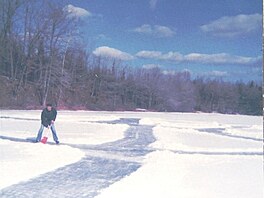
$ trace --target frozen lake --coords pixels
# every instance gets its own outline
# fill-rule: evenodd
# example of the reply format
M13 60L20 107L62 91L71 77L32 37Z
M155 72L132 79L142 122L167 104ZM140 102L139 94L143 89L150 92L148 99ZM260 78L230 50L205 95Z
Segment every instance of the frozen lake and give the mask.
M193 113L105 112L67 111L59 111L56 126L57 131L61 145L53 144L51 133L47 133L49 142L45 145L38 143L31 143L32 138L36 136L40 123L40 111L10 111L0 110L0 197L95 197L99 198L150 197L160 197L173 198L177 197L192 198L244 197L263 198L263 132L262 117L252 116Z

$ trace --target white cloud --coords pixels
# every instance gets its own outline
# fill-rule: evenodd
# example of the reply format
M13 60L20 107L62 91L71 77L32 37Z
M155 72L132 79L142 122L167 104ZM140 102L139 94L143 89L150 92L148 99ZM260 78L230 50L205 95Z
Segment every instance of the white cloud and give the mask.
M257 63L259 58L257 57L252 57L236 56L225 53L211 54L206 54L194 53L190 53L192 54L185 55L185 60L189 62L195 62L209 64L231 64L244 65L248 65Z
M150 9L155 10L158 0L151 0L149 1Z
M170 37L174 36L175 32L168 27L165 26L155 25L153 29L154 34L158 37Z
M151 34L152 32L152 27L150 25L146 24L143 25L134 29L133 31L138 33Z
M182 56L179 53L175 52L170 52L166 54L162 54L162 52L158 51L146 51L145 50L138 52L136 55L137 57L147 59L152 59L163 60L172 61L176 61L179 56Z
M175 34L175 32L168 27L164 26L156 25L152 26L148 24L145 24L141 26L134 29L133 31L137 33L143 34L156 37L158 38L173 37Z
M158 51L141 51L136 54L136 56L140 58L151 59L174 62L178 63L182 62L195 63L209 64L218 65L246 65L259 66L262 62L262 58L261 56L257 57L251 57L239 56L231 55L226 53L210 54L192 53L185 55L182 54L178 52L169 52L164 54Z
M70 17L75 17L80 18L90 16L92 16L92 13L85 9L78 7L73 6L73 5L70 4L68 5L63 9L66 11L67 11Z
M162 60L177 62L180 62L184 60L184 56L181 54L177 52L169 52L166 54L164 54L158 58Z
M132 60L134 57L131 55L125 52L123 52L117 49L108 47L109 46L102 46L97 48L93 51L93 53L94 55L103 57L108 58L112 58L126 61L127 60Z
M262 15L257 13L256 14L246 15L229 16L225 16L216 20L211 22L211 23L203 25L200 27L202 31L214 35L214 36L231 37L237 36L245 34L259 30L261 30L262 24Z
M165 54L159 51L144 51L146 50L138 52L135 56L139 57L137 58L152 59L161 60L165 61L178 62L184 61L184 55L180 54L182 53L174 52L169 52Z
M162 55L162 53L158 51L141 51L137 53L136 56L140 58L149 59L159 59Z

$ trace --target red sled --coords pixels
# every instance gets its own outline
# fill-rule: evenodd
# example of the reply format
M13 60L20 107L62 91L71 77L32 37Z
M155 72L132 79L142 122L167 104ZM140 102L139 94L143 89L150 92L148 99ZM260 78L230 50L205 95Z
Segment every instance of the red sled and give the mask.
M44 136L41 140L42 143L45 144L47 143L48 137L46 137Z

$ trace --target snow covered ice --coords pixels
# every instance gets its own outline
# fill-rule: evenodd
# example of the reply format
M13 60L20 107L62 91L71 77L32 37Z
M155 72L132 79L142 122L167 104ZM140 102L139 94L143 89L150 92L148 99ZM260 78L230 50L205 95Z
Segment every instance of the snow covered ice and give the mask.
M183 198L232 198L236 197L245 198L263 198L263 150L262 117L253 116L196 113L169 113L127 112L113 112L59 111L56 127L61 145L55 145L50 134L46 145L29 143L29 140L36 136L40 122L40 111L8 111L2 110L0 116L0 197L95 197L99 198L148 197L157 198L161 197L172 198L178 197Z

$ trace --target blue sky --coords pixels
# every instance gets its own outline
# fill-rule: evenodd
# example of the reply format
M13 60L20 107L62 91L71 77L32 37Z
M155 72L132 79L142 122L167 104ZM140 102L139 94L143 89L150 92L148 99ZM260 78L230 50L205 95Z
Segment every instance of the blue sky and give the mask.
M84 39L92 53L96 56L117 58L122 60L124 64L136 67L142 67L146 68L159 67L166 73L189 70L194 78L196 76L215 77L233 81L240 80L246 81L253 80L261 82L262 78L262 0L256 0L140 0L68 0L64 3L71 5L72 11L84 21L82 29L84 33Z

